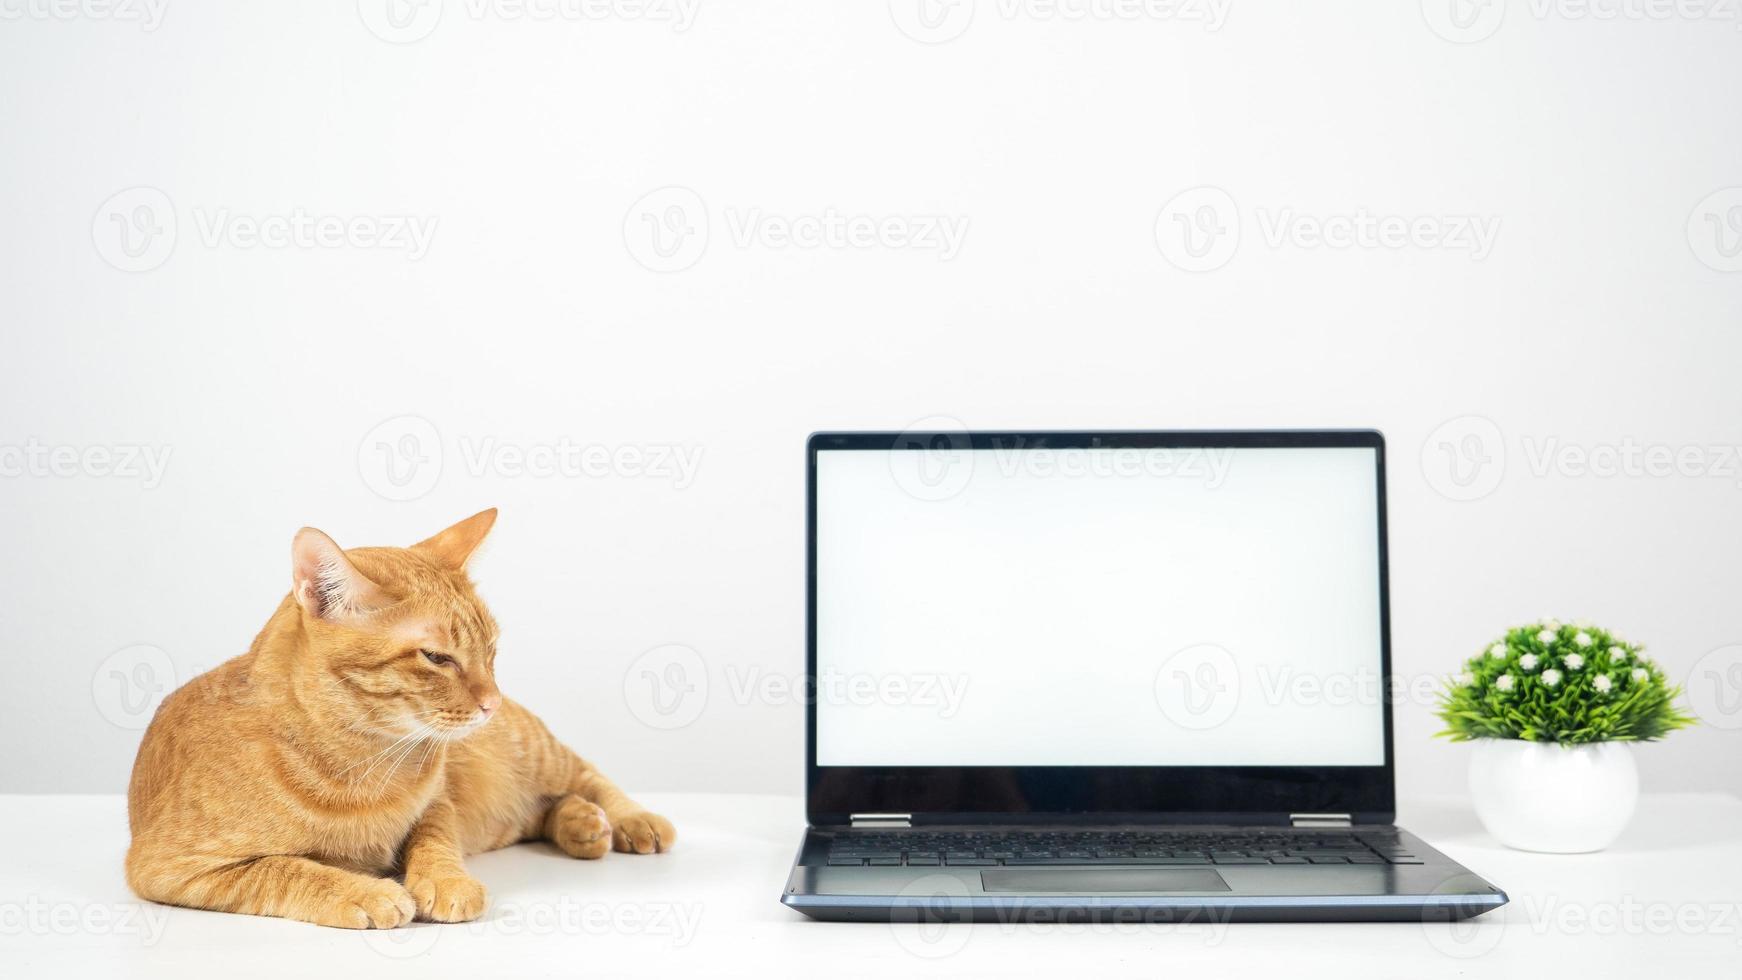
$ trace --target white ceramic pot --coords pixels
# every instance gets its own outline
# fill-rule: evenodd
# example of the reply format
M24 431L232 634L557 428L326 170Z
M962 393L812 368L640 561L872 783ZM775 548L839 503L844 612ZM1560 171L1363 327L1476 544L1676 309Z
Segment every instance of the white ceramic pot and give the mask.
M1627 743L1607 742L1573 746L1517 740L1485 739L1477 741L1469 769L1469 787L1477 814L1488 831L1503 844L1521 850L1557 853L1580 853L1602 850L1618 837L1631 818L1638 800L1638 770Z

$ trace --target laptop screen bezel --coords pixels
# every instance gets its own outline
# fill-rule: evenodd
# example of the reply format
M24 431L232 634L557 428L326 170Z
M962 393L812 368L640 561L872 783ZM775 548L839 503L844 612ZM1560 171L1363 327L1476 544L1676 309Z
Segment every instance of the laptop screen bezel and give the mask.
M817 763L817 699L806 703L806 816L813 826L845 825L853 814L909 814L914 824L1047 822L1062 819L1083 823L1286 823L1290 814L1349 814L1356 823L1390 823L1395 815L1395 787L1392 698L1381 696L1385 763L1376 766L956 767L820 767ZM1392 684L1384 439L1376 430L818 432L807 440L806 670L814 691L817 672L817 543L818 457L822 451L915 451L930 444L977 449L1052 448L1370 448L1375 452L1376 503L1382 692L1389 692Z

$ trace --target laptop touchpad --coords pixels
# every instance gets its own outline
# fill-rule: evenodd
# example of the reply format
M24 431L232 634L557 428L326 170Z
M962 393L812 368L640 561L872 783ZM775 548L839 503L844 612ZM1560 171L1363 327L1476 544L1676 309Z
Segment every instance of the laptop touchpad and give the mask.
M1232 890L1216 871L1205 869L1187 869L1173 870L1130 868L1005 869L982 871L982 885L985 892L1016 892L1042 894L1083 893L1087 894L1201 892L1224 892Z

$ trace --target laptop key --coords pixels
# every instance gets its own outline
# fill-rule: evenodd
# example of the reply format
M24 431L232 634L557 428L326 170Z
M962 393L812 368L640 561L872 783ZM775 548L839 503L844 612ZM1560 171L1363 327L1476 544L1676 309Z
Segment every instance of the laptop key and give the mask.
M969 857L960 857L953 855L948 855L946 861L947 865L955 867L960 866L995 866L999 863L991 858Z
M1278 865L1305 865L1309 863L1308 859L1300 857L1284 856L1277 856L1270 858L1270 863Z
M939 866L940 860L938 856L934 854L930 855L925 855L909 854L907 861L908 866Z
M856 867L863 866L863 860L858 857L851 857L834 855L830 855L827 862L828 866L851 866Z

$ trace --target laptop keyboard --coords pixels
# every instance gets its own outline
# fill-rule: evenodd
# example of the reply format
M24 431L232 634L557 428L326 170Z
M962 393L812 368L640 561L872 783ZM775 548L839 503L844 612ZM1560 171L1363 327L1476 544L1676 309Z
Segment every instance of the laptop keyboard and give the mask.
M828 866L928 866L1136 865L1177 866L1212 865L1395 865L1424 863L1387 833L1252 831L939 831L848 831L837 834L828 848Z

